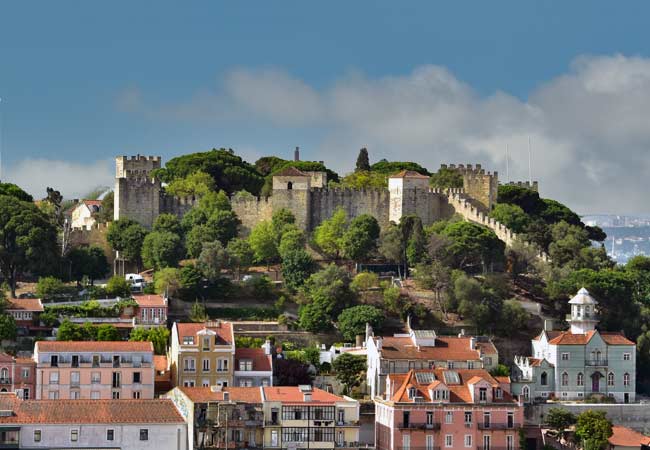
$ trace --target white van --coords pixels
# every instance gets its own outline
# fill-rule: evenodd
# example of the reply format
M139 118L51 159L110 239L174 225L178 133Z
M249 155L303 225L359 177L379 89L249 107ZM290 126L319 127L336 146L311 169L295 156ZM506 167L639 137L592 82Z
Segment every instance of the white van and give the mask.
M134 291L141 291L145 288L146 284L146 283L144 279L141 275L131 273L133 274L126 274L125 277L126 281L130 283L131 285L131 290Z

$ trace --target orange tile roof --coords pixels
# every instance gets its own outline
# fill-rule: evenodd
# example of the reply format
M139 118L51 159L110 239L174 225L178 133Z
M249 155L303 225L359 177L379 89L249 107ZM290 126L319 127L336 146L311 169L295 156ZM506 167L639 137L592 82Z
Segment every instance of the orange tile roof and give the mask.
M90 206L96 206L100 207L102 204L102 200L84 200L82 201L85 205Z
M8 303L6 309L10 311L15 310L28 311L37 312L41 312L45 310L40 299L27 298L21 299L15 299L8 299L7 301Z
M221 321L218 326L214 326L210 323L176 323L178 334L178 338L182 341L183 336L192 336L197 337L198 332L206 328L217 333L218 341L218 345L232 345L233 343L232 324L229 322ZM198 340L197 338L195 345L199 344Z
M535 337L534 340L540 340L542 335L542 334L546 333L548 341L556 337L561 334L562 334L562 331L556 330L551 330L549 331L544 331L540 332L540 334Z
M298 386L284 386L280 387L264 387L263 389L266 400L273 401L277 401L291 403L304 403L304 395ZM342 397L332 394L318 388L312 388L311 395L311 403L333 403L339 401L345 401Z
M235 370L238 370L239 366L239 361L243 359L246 360L252 360L253 364L252 371L272 371L271 360L271 355L266 355L264 349L260 348L237 348L235 351Z
M499 383L507 384L511 383L511 380L509 376L494 376L495 380Z
M646 436L631 429L623 426L614 425L612 428L613 435L608 438L609 444L613 446L630 447L634 447L639 448L643 445L650 445L650 437Z
M390 176L389 178L423 178L428 179L431 177L424 175L423 175L416 171L407 170L403 170L399 172Z
M0 416L0 424L12 423L21 424L117 424L124 423L143 424L174 423L183 424L184 420L170 399L106 400L20 400L12 393L0 393L0 410L13 410L14 416Z
M260 387L228 387L224 388L220 391L214 391L209 387L184 387L179 386L178 388L189 397L191 401L195 403L204 403L216 401L223 401L223 392L228 392L229 394L230 401L259 404L262 402Z
M413 343L410 337L386 337L382 338L382 342L381 357L387 359L420 359L445 361L450 360L455 361L480 360L480 352L476 349L470 349L470 337L440 336L436 338L435 346L422 346L418 349ZM481 349L484 353L495 354L496 350L492 344L488 343L481 343Z
M37 341L35 344L35 351L46 352L100 352L104 351L109 352L153 352L153 344L149 342L113 341Z
M598 331L590 331L584 334L574 334L568 331L564 332L561 332L555 337L549 341L550 344L557 345L586 345ZM609 345L635 345L633 341L628 340L622 333L605 332L599 333L602 339Z
M156 372L158 372L167 371L169 367L168 363L168 359L167 356L161 355L154 355L153 358L154 368Z
M296 168L292 166L291 167L287 167L276 173L272 175L275 176L292 176L309 177L309 174L303 172Z
M534 367L540 367L544 359L535 358L529 357L528 359L531 366ZM550 367L554 367L554 365L548 361L546 361L547 363Z
M139 307L166 307L167 305L163 296L161 295L151 295L146 294L142 295L132 295L133 298L137 303Z

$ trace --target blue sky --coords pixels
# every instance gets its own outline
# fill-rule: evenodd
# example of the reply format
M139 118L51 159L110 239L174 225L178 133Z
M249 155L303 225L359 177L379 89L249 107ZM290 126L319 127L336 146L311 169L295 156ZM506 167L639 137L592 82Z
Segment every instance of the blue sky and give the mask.
M639 100L650 94L648 4L588 1L410 2L379 1L279 2L107 2L3 2L0 6L0 90L2 119L3 177L19 182L38 195L50 183L71 197L93 189L93 183L110 183L112 157L119 154L161 154L165 160L177 154L224 146L233 148L251 161L266 153L289 157L293 147L300 144L305 158L322 160L343 173L351 166L361 145L369 146L371 159L414 159L433 169L442 162L480 162L504 176L503 148L511 145L513 178L527 178L524 140L533 135L535 177L540 179L543 194L561 199L583 212L649 212L633 180L650 172L644 157L650 137L637 122L646 110ZM578 171L586 188L577 190L569 183Z

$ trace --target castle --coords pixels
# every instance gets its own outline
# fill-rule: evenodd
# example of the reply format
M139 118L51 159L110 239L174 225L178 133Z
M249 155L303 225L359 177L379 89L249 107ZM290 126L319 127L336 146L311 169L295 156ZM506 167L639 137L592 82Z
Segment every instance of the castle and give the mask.
M408 215L417 215L425 226L458 213L466 219L486 226L494 230L498 237L509 245L517 238L514 233L487 215L496 202L499 183L497 172L486 172L479 164L441 166L458 171L463 176L463 188L451 189L434 189L429 187L429 177L410 171L402 171L389 177L387 189L354 189L342 188L328 189L326 172L303 172L291 166L274 175L272 196L264 198L252 198L244 196L232 196L231 201L233 210L242 222L242 234L246 235L260 221L271 219L273 212L283 208L290 210L295 215L297 225L305 230L310 231L332 216L337 209L342 208L350 219L366 213L374 216L382 227L392 222L398 223L401 217ZM116 180L114 198L114 219L130 218L149 228L159 214L169 213L182 217L198 200L192 197L182 198L167 195L158 179L150 175L152 171L161 167L161 158L157 156L138 156L120 156L116 158ZM515 184L537 190L538 186L536 182Z

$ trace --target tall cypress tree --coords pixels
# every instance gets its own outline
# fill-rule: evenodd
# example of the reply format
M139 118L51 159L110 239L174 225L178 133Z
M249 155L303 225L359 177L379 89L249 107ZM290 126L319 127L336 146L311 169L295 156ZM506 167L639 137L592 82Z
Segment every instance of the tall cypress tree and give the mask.
M362 171L369 171L370 169L370 165L369 161L368 152L366 148L365 147L360 149L358 157L356 163L356 167L355 172Z

